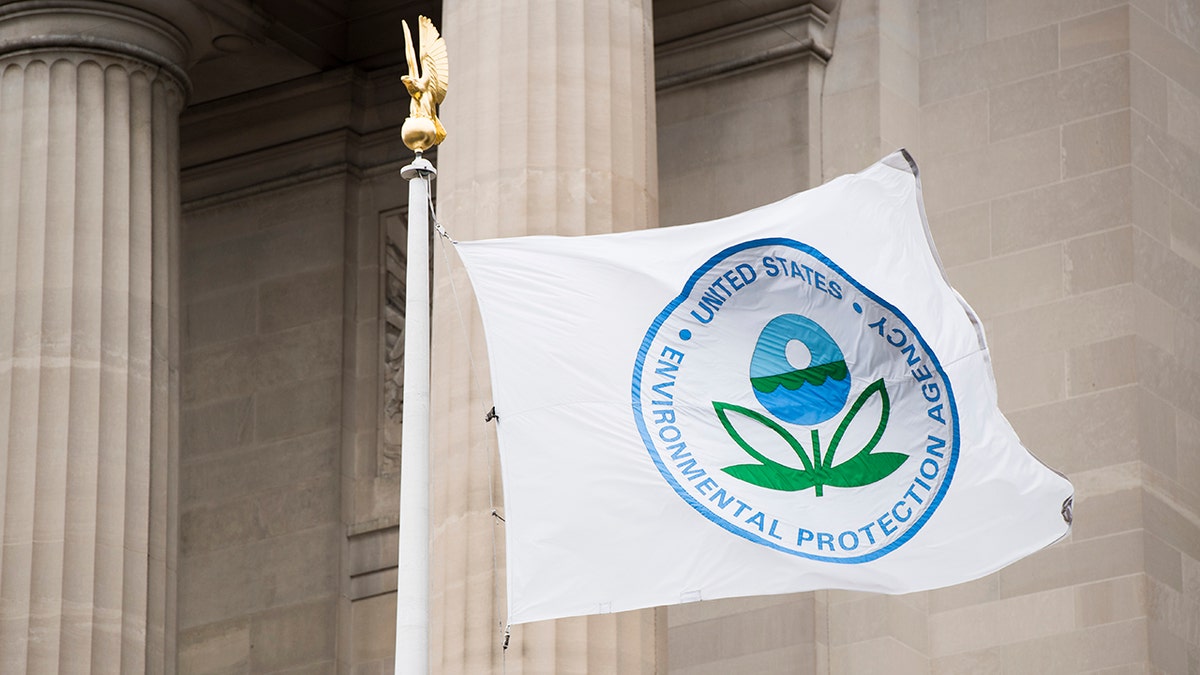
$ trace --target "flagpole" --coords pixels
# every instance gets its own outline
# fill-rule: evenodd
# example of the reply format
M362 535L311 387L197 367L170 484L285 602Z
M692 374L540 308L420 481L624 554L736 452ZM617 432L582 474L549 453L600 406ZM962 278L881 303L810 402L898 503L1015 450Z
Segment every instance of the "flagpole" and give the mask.
M409 182L404 344L404 365L399 524L395 671L396 675L426 675L429 671L429 579L430 557L429 544L430 522L429 493L430 360L429 184L437 172L418 150L415 161L401 169L401 175Z

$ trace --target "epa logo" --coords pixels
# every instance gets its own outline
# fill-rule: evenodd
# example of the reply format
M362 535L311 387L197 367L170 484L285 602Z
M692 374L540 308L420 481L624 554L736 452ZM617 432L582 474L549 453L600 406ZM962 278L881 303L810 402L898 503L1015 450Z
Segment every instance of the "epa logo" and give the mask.
M950 380L935 354L907 317L813 248L787 238L747 241L720 252L693 273L680 292L652 321L636 357L632 384L634 421L649 453L668 486L702 516L735 535L785 553L816 560L847 564L868 562L902 546L921 529L938 508L952 481L959 449L958 415Z
M850 388L850 378L844 358L835 341L820 325L801 315L785 314L770 321L759 336L750 365L750 382L758 402L779 420L812 428L808 447L780 424L752 409L729 403L713 402L714 410L728 434L756 463L723 467L724 472L743 481L765 488L784 491L797 491L813 488L816 496L822 496L824 486L851 488L872 484L891 474L908 459L908 455L892 452L872 453L885 431L890 414L890 402L884 379L877 379L862 391L823 448L819 428L814 426L833 417L844 408ZM730 420L730 413L739 414L777 434L797 455L804 468L794 468L771 459L748 443ZM835 455L851 423L873 397L878 397L881 411L873 436L850 459L834 465ZM797 343L807 356L806 364L798 367L788 356L789 346Z

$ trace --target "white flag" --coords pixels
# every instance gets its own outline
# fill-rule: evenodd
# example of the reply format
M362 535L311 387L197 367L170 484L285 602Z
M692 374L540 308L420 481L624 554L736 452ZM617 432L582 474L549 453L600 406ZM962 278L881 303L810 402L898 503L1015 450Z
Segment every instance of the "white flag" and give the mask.
M458 247L476 291L488 341L505 494L509 620L515 623L728 597L835 588L904 593L961 583L990 573L1063 537L1069 531L1071 483L1030 456L997 408L994 379L980 321L946 280L925 223L915 166L906 153L896 153L860 173L742 214L695 225L588 237L530 237L461 243Z

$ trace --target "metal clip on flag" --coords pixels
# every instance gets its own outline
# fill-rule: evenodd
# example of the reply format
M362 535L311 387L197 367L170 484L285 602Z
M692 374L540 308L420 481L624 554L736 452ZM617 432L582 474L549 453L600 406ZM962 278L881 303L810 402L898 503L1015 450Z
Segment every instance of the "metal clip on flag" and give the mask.
M925 221L916 166L902 150L863 171L743 214L696 225L587 237L527 237L458 244L476 291L488 339L506 501L509 619L514 623L727 597L835 588L904 593L951 585L983 576L1059 540L1069 531L1070 482L1029 455L997 407L995 385L981 322L946 280Z

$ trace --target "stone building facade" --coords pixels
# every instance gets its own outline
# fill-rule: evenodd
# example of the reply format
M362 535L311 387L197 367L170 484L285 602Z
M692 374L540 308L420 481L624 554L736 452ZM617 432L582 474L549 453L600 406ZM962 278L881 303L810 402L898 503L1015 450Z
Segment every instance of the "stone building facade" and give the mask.
M462 269L446 247L433 247L434 292L432 661L436 673L1200 673L1200 2L1192 0L518 0L4 0L0 6L0 672L390 673L394 627L404 284L406 188L398 169L411 158L398 133L407 110L399 20L432 15L450 44L453 82L442 115L451 136L434 154L438 218L459 239L539 233L581 234L673 225L736 213L859 169L901 146L919 162L931 229L951 280L985 320L1003 409L1031 451L1069 476L1077 488L1074 531L1065 541L977 582L902 597L831 591L728 600L514 627L503 650L503 508L481 331Z

